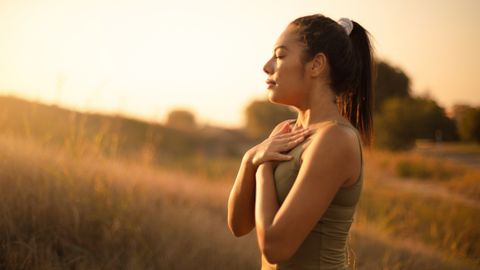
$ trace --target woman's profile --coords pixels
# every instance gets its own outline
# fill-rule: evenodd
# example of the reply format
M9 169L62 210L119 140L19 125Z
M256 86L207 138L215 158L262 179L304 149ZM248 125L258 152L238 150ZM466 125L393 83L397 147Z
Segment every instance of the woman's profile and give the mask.
M228 200L228 226L235 236L240 237L255 229L262 262L262 270L273 269L347 269L352 256L349 256L348 238L356 207L363 186L363 164L362 145L370 146L372 135L373 83L375 71L373 53L368 32L360 24L347 18L336 21L320 14L297 18L288 25L278 38L273 48L273 54L263 67L267 77L268 97L271 102L294 107L298 113L297 119L287 119L276 126L264 141L248 150L244 155Z

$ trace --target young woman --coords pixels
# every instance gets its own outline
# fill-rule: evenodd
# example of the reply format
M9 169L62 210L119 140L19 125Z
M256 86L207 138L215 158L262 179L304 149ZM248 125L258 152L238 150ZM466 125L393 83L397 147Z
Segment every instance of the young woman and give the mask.
M259 249L261 253L262 269L346 269L348 265L347 241L356 206L362 189L363 170L362 145L371 145L372 129L373 83L375 71L373 54L368 32L358 23L345 18L335 21L328 17L319 14L298 18L289 24L279 37L273 49L273 55L263 67L267 77L270 102L292 106L298 110L298 119L285 120L275 127L268 138L245 153L228 201L228 225L233 234L238 237L247 234L255 227Z

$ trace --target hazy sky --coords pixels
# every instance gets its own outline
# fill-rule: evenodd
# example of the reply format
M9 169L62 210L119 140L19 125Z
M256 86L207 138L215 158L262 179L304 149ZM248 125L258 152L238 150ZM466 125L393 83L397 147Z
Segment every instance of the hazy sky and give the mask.
M413 93L422 94L428 91L442 106L448 107L459 102L480 106L480 75L477 66L480 62L480 0L383 1L379 0L324 1L274 0L237 1L211 0L202 1L114 0L0 0L0 94L8 93L47 103L55 103L83 111L119 112L152 121L164 121L168 111L176 107L187 108L194 112L199 123L238 127L243 123L244 109L252 100L267 97L263 65L271 55L274 42L289 22L300 16L321 13L336 20L342 17L348 17L358 22L371 32L377 56L402 69L412 80Z

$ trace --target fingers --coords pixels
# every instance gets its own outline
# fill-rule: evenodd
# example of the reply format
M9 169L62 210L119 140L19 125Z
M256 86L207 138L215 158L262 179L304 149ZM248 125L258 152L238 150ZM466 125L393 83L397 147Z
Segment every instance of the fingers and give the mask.
M305 129L300 125L299 125L296 123L292 129L292 131L295 131Z
M280 145L282 151L288 150L292 148L301 142L305 139L305 137L304 135L300 135L302 136L295 137L285 142Z
M257 151L257 164L270 160L278 160L282 161L289 160L293 157L280 153L291 149L297 145L301 142L305 140L306 137L312 134L315 130L305 129L301 129L283 134L278 134L273 137L266 140L261 144L261 151Z
M257 166L264 162L271 161L284 161L289 160L293 158L293 156L283 154L276 152L267 152L258 157L254 157L253 161L252 161L255 166Z
M280 139L275 142L275 150L280 151L278 152L286 151L291 149L300 143L305 140L305 138L311 135L312 131L306 131L308 132L303 132L292 136L287 138Z
M293 131L287 133L283 133L276 136L274 137L278 139L288 138L292 136L296 136L296 135L304 133L307 133L311 130L307 128L308 129L301 129Z
M289 160L293 158L292 156L278 153L274 153L273 156L274 159L277 160Z
M290 123L287 122L283 127L281 131L281 133L291 132L289 131L291 131L290 127Z
M280 134L288 133L291 132L291 127L290 125L292 121L286 121L280 126L278 126L273 129L268 137L270 138L276 136Z
M278 142L282 143L286 143L290 141L294 140L300 137L304 137L309 135L313 131L307 129L300 131L292 132L283 136L279 137L276 138Z

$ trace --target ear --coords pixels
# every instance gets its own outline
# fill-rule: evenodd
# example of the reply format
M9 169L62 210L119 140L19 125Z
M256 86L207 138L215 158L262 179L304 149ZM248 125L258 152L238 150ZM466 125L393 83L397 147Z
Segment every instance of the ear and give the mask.
M317 77L322 75L326 72L328 67L327 58L324 53L317 53L313 59L311 60L310 71L312 77Z

